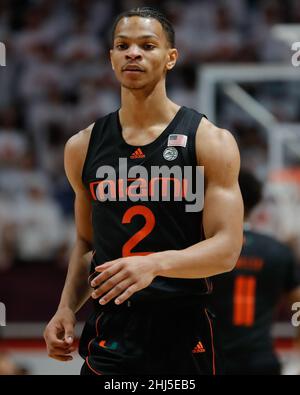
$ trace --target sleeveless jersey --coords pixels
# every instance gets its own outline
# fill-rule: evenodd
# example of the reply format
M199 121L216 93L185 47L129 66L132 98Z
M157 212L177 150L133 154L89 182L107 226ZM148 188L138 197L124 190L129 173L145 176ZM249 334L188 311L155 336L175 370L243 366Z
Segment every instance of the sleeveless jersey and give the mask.
M95 122L91 135L82 175L82 179L92 198L92 220L94 235L94 257L92 263L91 274L95 267L108 261L127 256L148 254L168 250L181 250L203 240L202 217L202 210L189 212L185 207L192 202L186 200L188 186L195 191L195 175L198 171L197 166L195 143L196 132L203 115L191 109L182 106L164 131L151 143L140 146L129 145L123 138L118 111L111 113ZM182 279L157 276L149 286L133 295L131 300L136 302L166 300L197 301L201 295L210 293L211 287L208 279ZM184 177L186 167L192 170L193 178L192 182ZM160 174L150 172L159 167L165 170ZM177 179L181 171L182 179ZM172 173L173 166L178 170ZM169 170L169 176L165 171Z

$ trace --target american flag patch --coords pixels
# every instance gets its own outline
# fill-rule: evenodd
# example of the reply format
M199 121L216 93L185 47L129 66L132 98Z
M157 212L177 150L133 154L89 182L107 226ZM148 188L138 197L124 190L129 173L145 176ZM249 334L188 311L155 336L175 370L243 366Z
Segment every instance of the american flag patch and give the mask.
M168 147L173 146L175 146L186 147L187 141L187 137L186 135L178 134L170 134L168 140Z

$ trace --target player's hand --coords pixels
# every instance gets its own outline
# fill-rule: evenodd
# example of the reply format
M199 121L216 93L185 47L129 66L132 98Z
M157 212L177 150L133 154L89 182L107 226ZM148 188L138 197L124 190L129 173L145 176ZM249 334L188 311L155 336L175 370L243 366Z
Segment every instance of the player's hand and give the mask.
M112 261L107 262L95 268L95 271L101 273L92 280L91 285L93 288L97 287L92 294L93 299L101 298L99 303L103 305L114 299L116 304L120 304L127 300L135 293L151 284L151 283L156 276L155 268L155 264L153 256L154 254L144 256L134 256L122 258Z
M73 343L74 343L74 328L76 321L75 315L71 309L67 308L63 308L58 310L46 327L44 333L44 338L46 342L48 355L50 357L60 361L69 361L73 359L73 358L70 354L76 350L76 348Z

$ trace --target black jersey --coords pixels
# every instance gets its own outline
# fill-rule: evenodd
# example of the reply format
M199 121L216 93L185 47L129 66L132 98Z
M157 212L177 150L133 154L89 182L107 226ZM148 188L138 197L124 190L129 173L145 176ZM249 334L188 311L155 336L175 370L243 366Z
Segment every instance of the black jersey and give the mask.
M222 334L222 344L227 356L231 359L230 364L239 363L244 357L247 362L251 359L251 355L255 355L258 364L259 357L256 353L272 356L273 349L271 333L271 328L277 304L284 293L292 290L299 285L299 281L296 264L291 251L287 246L268 236L251 231L244 231L244 243L240 257L234 270L228 273L212 277L214 291L211 296L213 305Z
M146 145L138 146L129 145L123 138L118 111L112 113L98 120L93 127L83 171L83 183L92 196L92 217L95 253L92 268L105 262L119 258L134 255L143 255L166 250L181 250L203 240L202 219L202 210L188 212L187 207L186 191L188 187L184 175L180 181L177 174L184 173L187 166L191 168L194 174L198 173L195 146L196 132L203 115L191 109L181 107L171 122L158 138ZM199 300L199 296L211 291L208 279L178 279L162 277L156 277L150 286L134 294L131 300L138 302L142 300L159 300L163 298L186 300ZM153 176L152 170L163 166L171 172L169 176ZM195 178L189 186L195 188ZM175 165L177 170L176 174L171 171Z

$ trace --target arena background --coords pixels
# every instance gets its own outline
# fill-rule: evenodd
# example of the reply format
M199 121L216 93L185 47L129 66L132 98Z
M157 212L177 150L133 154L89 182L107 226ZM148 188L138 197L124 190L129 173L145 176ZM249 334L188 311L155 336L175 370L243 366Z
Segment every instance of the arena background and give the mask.
M119 87L111 70L108 55L110 44L110 28L115 15L132 7L142 5L156 6L165 12L174 24L180 56L177 66L168 77L168 92L170 97L179 104L193 107L204 113L216 124L232 131L241 149L242 166L250 169L264 182L264 199L252 217L253 226L274 236L289 244L300 260L300 55L296 52L300 45L300 2L296 0L276 1L242 0L211 1L207 0L165 1L37 0L1 0L0 5L0 52L0 300L6 307L6 322L1 321L0 336L0 372L11 363L17 365L19 374L78 374L81 361L77 355L72 363L61 363L47 358L42 335L46 323L55 312L64 280L71 246L74 240L73 195L65 176L63 166L63 151L66 140L73 134L89 125L97 118L119 107ZM279 352L285 364L284 374L300 374L300 356L292 347L293 328L291 322L292 312L281 306L278 311L273 333ZM77 317L81 323L90 309L87 305Z

